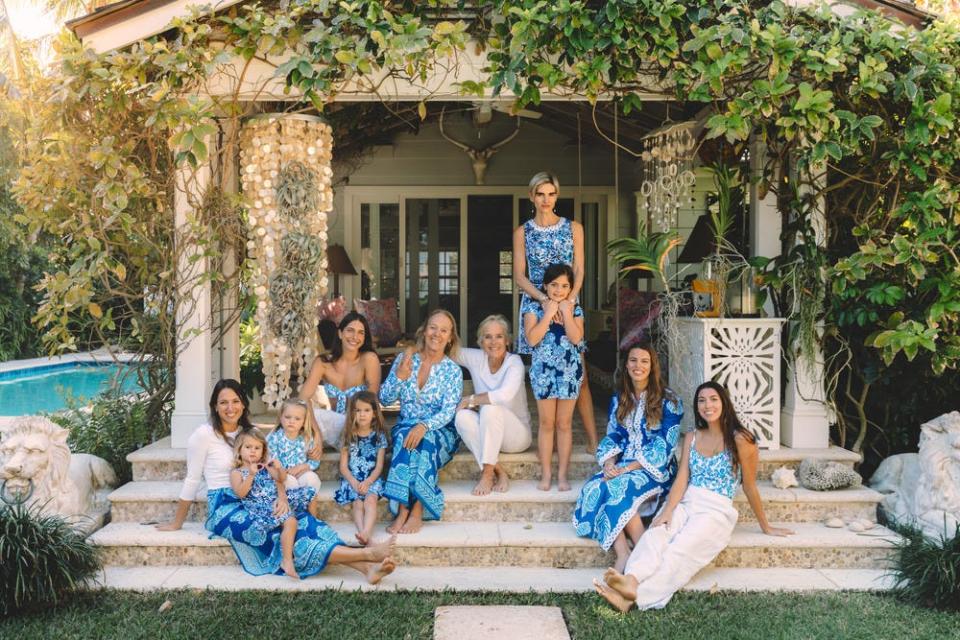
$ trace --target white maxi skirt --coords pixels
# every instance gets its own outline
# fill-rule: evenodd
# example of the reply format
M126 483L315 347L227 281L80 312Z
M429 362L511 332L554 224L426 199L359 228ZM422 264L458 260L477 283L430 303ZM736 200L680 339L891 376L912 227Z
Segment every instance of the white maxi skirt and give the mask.
M675 509L669 525L650 528L642 536L627 561L625 573L633 576L638 582L636 605L642 610L663 608L668 604L674 594L691 580L699 571L710 563L728 545L738 518L738 513L730 499L712 491L698 487L688 486L681 501Z

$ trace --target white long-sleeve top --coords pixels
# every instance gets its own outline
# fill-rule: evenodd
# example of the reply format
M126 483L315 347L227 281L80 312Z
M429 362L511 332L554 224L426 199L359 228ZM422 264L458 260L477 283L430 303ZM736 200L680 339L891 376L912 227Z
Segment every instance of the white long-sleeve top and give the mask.
M226 488L230 486L230 473L233 467L233 441L238 431L228 434L226 442L215 433L211 425L203 424L194 430L187 443L187 471L180 495L181 500L193 501L202 482L206 482L207 490Z
M456 361L468 369L473 381L475 394L487 393L491 404L503 406L511 411L526 426L530 427L530 417L527 402L527 396L524 379L524 367L522 359L516 354L507 354L504 362L495 374L490 371L488 357L483 350L475 348L460 348Z

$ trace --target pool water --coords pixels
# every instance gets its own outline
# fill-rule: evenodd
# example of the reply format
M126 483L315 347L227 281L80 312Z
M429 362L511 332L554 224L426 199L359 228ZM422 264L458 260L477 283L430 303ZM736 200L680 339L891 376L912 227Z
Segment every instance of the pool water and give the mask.
M66 408L66 397L89 400L109 388L112 380L120 378L122 390L135 393L141 390L131 368L121 364L102 364L90 362L57 364L12 371L0 372L0 416L32 415L41 412L51 412Z

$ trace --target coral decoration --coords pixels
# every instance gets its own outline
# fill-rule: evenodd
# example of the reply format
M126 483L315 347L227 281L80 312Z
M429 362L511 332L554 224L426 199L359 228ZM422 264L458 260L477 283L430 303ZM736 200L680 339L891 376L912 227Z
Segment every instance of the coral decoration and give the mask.
M301 384L317 351L316 327L318 302L326 292L328 283L325 252L327 241L327 215L332 209L333 194L331 188L332 132L329 126L317 118L299 115L258 116L247 122L241 134L241 171L242 189L248 205L248 254L254 259L250 285L257 300L256 312L265 380L263 399L267 405L275 408L292 393L291 375L297 371L296 385Z

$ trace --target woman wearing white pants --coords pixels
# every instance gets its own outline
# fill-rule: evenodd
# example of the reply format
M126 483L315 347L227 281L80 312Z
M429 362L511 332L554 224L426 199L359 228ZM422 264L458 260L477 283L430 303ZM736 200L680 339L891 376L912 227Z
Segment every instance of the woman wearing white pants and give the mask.
M509 488L509 476L497 460L501 452L513 453L524 451L530 447L532 435L524 381L524 367L520 357L506 351L511 341L509 321L502 315L490 315L482 321L478 329L478 349L461 348L456 361L469 370L474 386L474 393L463 399L458 407L455 422L457 431L476 459L481 471L480 478L472 493L476 495L487 495L493 490L504 492Z

